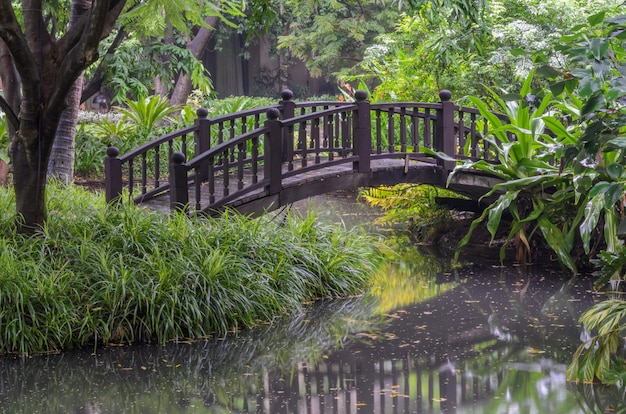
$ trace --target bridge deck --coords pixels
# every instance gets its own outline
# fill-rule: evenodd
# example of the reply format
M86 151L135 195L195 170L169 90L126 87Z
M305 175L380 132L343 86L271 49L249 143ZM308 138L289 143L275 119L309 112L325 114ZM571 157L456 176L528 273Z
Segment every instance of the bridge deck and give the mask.
M386 184L384 181L396 182L399 176L404 176L407 182L417 175L432 174L437 183L433 182L429 184L445 185L445 177L440 173L441 169L434 162L396 159L380 159L371 161L371 173L358 176L350 164L343 164L328 166L301 174L291 176L283 179L282 184L282 189L288 192L305 192L313 195L320 192L317 187L322 186L337 187L327 191ZM271 203L288 204L287 200L280 201L268 197L268 191L264 188L260 188L229 202L228 206L244 211L256 209L260 205L271 210ZM142 201L142 206L165 213L171 211L169 192L164 192L158 196ZM201 211L207 207L209 198L209 184L205 182L200 186L201 194L200 199L204 200L198 207L190 206ZM245 171L243 181L245 185L250 185L252 181L252 175L249 171ZM189 190L189 200L195 200L195 187L190 183ZM220 185L216 185L215 194L224 194L224 188ZM259 181L263 180L263 171L259 171L258 176ZM283 164L283 174L288 172L287 166ZM235 183L237 178L231 174L231 182ZM361 182L363 185L354 185L355 180ZM336 181L342 181L343 185L338 186ZM247 209L241 207L249 205ZM219 196L215 201L219 202ZM297 199L303 198L298 195Z

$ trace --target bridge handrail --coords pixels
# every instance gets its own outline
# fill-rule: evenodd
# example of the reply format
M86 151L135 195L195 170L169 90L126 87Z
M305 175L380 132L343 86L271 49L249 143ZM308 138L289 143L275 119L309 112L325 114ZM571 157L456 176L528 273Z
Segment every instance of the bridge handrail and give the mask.
M186 135L194 132L198 130L198 125L196 124L184 128L173 131L163 136L153 140L138 147L126 153L119 157L120 161L123 163L125 163L132 159L136 158L146 152L165 143L183 135Z
M282 125L287 126L292 126L296 124L304 122L318 118L328 115L332 115L345 112L349 110L353 110L357 108L356 104L350 102L350 104L339 106L305 114L282 120Z
M231 148L244 143L251 138L258 137L269 132L269 126L263 126L239 135L234 138L224 142L208 150L186 162L185 164L189 170L190 170L199 166L204 162L219 154L224 152L226 149Z
M351 105L355 104L353 102L341 101L303 101L299 102L295 102L295 107L298 108L321 107L329 106L338 107L342 107Z
M382 110L394 108L410 107L415 108L441 109L443 103L429 102L386 102L382 103L375 103L370 105L372 110L380 109Z
M280 108L281 104L276 104L272 105L259 107L241 111L235 113L219 115L214 117L207 118L209 123L212 125L220 123L253 116L266 114L269 109L274 108Z

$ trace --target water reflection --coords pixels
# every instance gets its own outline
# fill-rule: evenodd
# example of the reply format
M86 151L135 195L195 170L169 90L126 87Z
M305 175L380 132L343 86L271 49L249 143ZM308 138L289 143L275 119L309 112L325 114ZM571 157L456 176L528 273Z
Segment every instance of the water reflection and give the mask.
M374 295L314 304L305 314L285 317L251 331L203 341L155 346L111 348L92 354L78 351L26 359L0 358L0 412L13 413L227 413L354 413L497 412L560 413L597 412L622 403L621 395L613 388L604 389L565 385L565 369L582 333L575 323L580 312L592 303L591 281L583 279L564 281L552 274L492 268L467 270L442 274L419 270L403 260L396 270L387 267L389 284L373 287ZM399 301L389 296L400 295Z
M584 278L566 280L544 269L486 267L456 270L436 258L410 249L404 255L388 263L374 279L370 295L312 304L303 314L283 316L253 330L200 341L159 346L115 347L95 352L81 351L29 358L0 358L0 413L381 413L578 413L618 411L624 407L623 393L615 387L566 384L565 370L583 332L576 322L579 315L596 299L591 292L592 280Z

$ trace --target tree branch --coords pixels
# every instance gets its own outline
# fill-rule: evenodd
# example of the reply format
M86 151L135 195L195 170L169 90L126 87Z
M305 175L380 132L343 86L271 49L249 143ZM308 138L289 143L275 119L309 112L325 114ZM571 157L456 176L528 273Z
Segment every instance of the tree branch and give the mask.
M92 77L84 86L80 101L82 103L101 90L103 80L104 62L106 56L113 55L119 46L127 36L127 32L122 28L121 28L104 56L101 60Z
M64 57L60 67L60 72L63 76L58 77L50 99L50 108L64 108L67 92L82 71L98 59L98 46L102 38L109 34L124 6L126 0L94 0L90 11L73 26L59 42L59 55Z
M17 115L13 110L7 101L0 95L0 108L5 114L7 118L7 121L12 125L15 130L18 130L19 128L20 123L19 119Z

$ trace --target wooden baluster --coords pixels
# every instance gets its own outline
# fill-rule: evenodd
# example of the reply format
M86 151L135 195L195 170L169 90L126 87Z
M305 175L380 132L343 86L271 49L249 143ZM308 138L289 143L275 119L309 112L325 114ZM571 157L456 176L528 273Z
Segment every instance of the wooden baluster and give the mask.
M147 153L143 153L141 157L142 162L141 163L141 194L145 194L147 190L146 188L147 186Z
M471 124L470 128L471 134L471 154L474 158L479 156L478 147L478 135L476 129L476 114L471 112L470 116Z
M376 109L375 113L376 121L375 119L376 129L376 153L381 155L382 151L382 133L381 116L381 111L380 109Z
M411 142L413 146L413 153L420 153L420 148L419 129L420 127L419 108L415 107L413 110L413 113L411 117Z
M132 197L134 189L134 161L135 160L131 159L128 162L128 177L129 195L132 201Z
M401 107L400 110L400 143L401 149L400 147L400 152L405 153L407 150L407 136L406 113L406 107Z
M307 139L306 126L306 122L299 122L298 141L298 147L300 151L301 159L301 167L307 167Z
M258 161L259 163L258 156L258 150L259 138L255 136L252 140L251 158L252 178L252 184L254 184L258 183Z
M237 153L238 151L237 158L237 171L238 179L237 186L238 190L243 189L244 185L244 165L246 152L245 151L245 142L238 144Z
M209 202L210 206L215 203L215 182L216 178L215 173L215 157L210 157L208 161L208 182Z
M312 123L311 140L311 145L314 151L315 155L314 160L314 164L320 164L320 127L319 125L320 121L320 117L313 119Z
M331 161L334 159L333 144L335 138L334 133L334 123L335 117L332 115L328 115L326 119L325 126L325 137L324 146L328 152L328 160Z
M223 151L223 155L222 159L223 163L222 169L223 175L223 196L225 197L229 195L230 162L230 157L229 153L232 152L227 148Z
M160 187L160 145L154 148L154 155L155 169L154 176L155 174L154 181L154 188L156 188Z
M341 123L341 157L347 157L349 153L351 145L350 140L350 134L349 127L351 119L348 113L344 112L341 115L342 118Z
M465 113L459 109L458 114L458 119L457 138L459 149L459 153L464 156L469 156L469 151L465 152L465 146L467 137L465 129L464 121L464 117Z
M194 182L195 196L195 210L196 212L201 211L201 203L202 191L201 193L202 182L200 179L196 178ZM196 167L195 170L196 177L201 177L199 176L203 173L201 171L201 167ZM202 170L209 170L205 167L207 166L202 166Z
M388 129L387 127L388 133L388 153L395 153L395 108L390 107L388 113Z
M428 148L433 149L432 128L432 122L433 122L430 108L425 109L424 125L424 129L423 136L424 146Z

